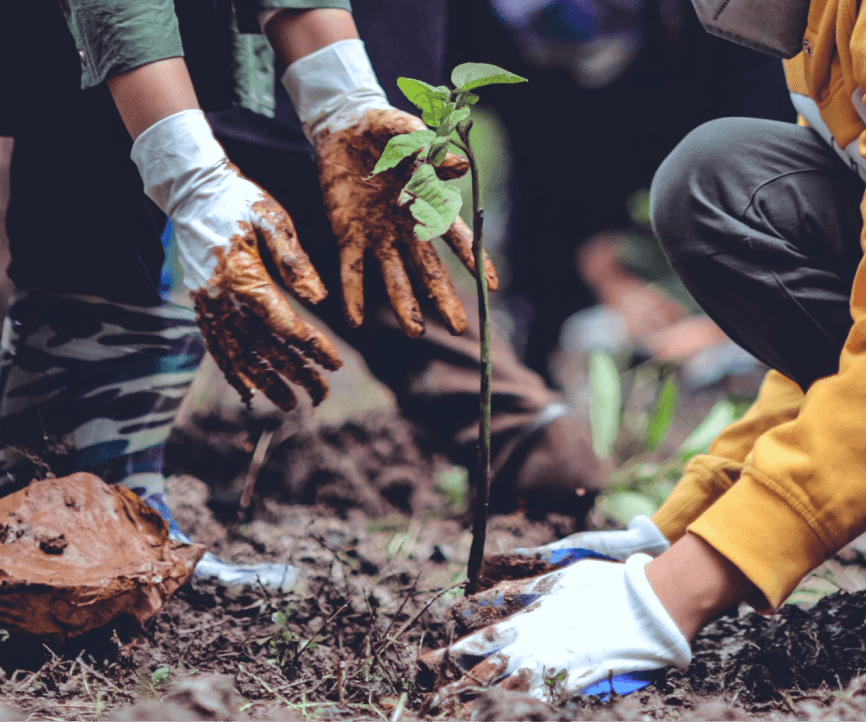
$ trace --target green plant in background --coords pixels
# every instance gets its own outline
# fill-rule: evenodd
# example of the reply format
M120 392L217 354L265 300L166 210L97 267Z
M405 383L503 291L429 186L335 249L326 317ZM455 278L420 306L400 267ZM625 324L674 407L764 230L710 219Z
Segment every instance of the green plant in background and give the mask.
M165 665L160 665L149 673L143 672L138 672L138 683L146 698L159 699L165 687L169 680L171 671L169 667ZM87 688L86 678L84 675L85 666L78 659L82 669L82 678L85 682L85 687ZM89 689L85 690L90 694Z
M526 79L490 64L464 63L453 69L451 80L455 87L433 86L422 81L402 77L397 80L399 88L413 104L422 111L422 119L429 128L394 137L388 143L374 169L372 175L391 169L407 158L414 157L416 164L413 174L398 198L399 204L408 206L417 223L413 231L419 240L428 241L445 233L457 218L462 204L461 191L438 178L434 167L443 164L451 145L464 153L469 163L473 202L472 227L481 338L481 377L478 473L472 543L469 556L467 593L474 592L480 570L485 540L490 478L490 438L491 372L488 290L484 272L483 227L483 209L477 161L470 143L471 108L480 98L472 91L488 85L521 83Z
M601 514L625 525L637 514L652 515L665 500L682 474L686 464L693 456L704 452L718 433L746 411L752 400L729 397L718 400L705 417L684 440L671 450L665 452L661 448L671 428L680 394L676 379L676 365L669 363L650 361L631 369L622 370L615 357L605 353L592 353L589 359L589 376L590 394L589 411L594 452L601 458L616 458L618 463L599 502ZM644 396L652 399L645 410L629 409L629 401L632 396Z
M158 689L162 687L167 683L170 673L170 668L166 666L160 666L151 673L151 682L154 688Z
M283 668L287 666L297 658L301 649L301 641L295 633L290 629L289 620L295 611L293 605L287 604L283 610L273 613L272 620L276 626L275 630L267 640L269 650L278 667Z

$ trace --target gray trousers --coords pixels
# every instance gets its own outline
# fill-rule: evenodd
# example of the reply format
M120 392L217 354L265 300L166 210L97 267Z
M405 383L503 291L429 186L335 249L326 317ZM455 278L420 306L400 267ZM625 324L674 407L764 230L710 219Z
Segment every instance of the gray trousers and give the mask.
M859 240L863 222L859 208L865 184L812 129L791 124L755 119L725 118L702 125L687 136L659 167L651 188L651 212L654 229L672 265L699 304L732 339L769 366L797 382L805 391L816 379L837 373L840 353L852 324L849 302L855 272L864 253Z

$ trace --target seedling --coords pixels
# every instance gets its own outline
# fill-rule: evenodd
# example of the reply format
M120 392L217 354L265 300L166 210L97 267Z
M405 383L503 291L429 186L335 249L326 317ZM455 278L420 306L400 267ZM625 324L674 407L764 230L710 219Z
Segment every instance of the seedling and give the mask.
M164 686L168 681L170 673L170 668L166 666L160 666L151 673L151 682L154 688L158 689Z
M415 157L417 167L398 198L398 203L408 206L417 223L413 231L420 241L429 241L447 231L458 216L462 203L459 189L448 185L437 176L435 168L443 163L452 144L465 155L469 163L473 199L472 228L481 339L480 360L481 364L479 450L472 544L469 556L467 594L476 591L485 542L490 480L490 462L491 372L488 288L484 272L483 227L483 209L477 162L470 143L470 131L472 127L471 108L480 98L473 91L486 85L519 83L527 80L491 64L465 63L456 67L450 75L454 88L430 85L422 81L402 77L398 79L398 86L408 99L422 111L422 119L429 128L394 137L388 143L374 169L372 175L391 169L407 158Z

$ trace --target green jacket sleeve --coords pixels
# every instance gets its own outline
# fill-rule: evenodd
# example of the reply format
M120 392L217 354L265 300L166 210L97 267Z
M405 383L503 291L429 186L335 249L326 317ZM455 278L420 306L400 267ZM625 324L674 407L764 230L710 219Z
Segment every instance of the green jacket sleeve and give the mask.
M257 13L269 10L284 9L340 9L351 11L350 0L237 0L236 4L239 30L245 34L260 32L257 17Z
M107 78L157 60L184 55L173 0L69 0L63 3L67 21L76 43L82 63L82 89L98 85ZM238 25L241 33L259 33L256 13L266 10L287 8L298 9L333 8L351 10L349 0L237 0Z
M172 0L70 0L64 6L67 22L75 40L82 63L82 89L98 85L108 77L119 74L154 61L183 55L180 34Z

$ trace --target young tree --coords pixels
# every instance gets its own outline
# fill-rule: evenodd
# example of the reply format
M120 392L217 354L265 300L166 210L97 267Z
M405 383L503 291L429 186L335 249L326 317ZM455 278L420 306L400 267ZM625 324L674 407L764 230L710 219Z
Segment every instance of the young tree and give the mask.
M473 245L481 338L480 420L478 466L472 542L468 565L468 595L477 590L485 542L490 480L490 464L491 372L488 289L484 272L483 212L477 161L470 142L470 131L472 127L471 108L480 98L473 91L486 85L519 83L527 80L491 64L465 63L453 69L451 80L455 87L433 86L419 80L399 77L398 86L408 99L422 111L422 119L429 128L394 137L389 141L373 171L372 176L394 167L409 156L416 159L417 167L398 198L400 204L407 204L417 223L413 231L419 240L428 241L446 232L458 216L463 202L459 190L447 184L436 175L435 166L443 164L451 144L465 154L470 167L473 206L472 215Z

